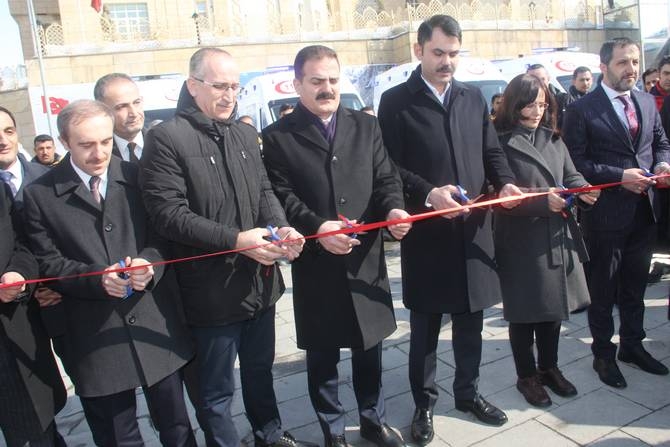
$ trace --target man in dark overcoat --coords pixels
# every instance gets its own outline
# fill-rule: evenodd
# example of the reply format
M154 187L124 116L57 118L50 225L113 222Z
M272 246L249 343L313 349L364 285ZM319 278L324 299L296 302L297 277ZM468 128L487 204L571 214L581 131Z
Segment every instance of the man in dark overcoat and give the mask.
M405 82L382 94L378 115L385 143L402 176L408 212L414 213L460 206L454 197L458 192L456 185L461 185L471 197L489 192L489 181L503 196L520 194L489 118L486 101L478 89L459 82L452 77L458 63L462 32L458 22L449 16L437 15L421 24L413 51L421 63ZM483 310L501 300L494 256L490 212L477 210L467 214L451 213L447 216L416 223L411 233L402 241L401 254L404 305L411 310L410 381L416 408L412 426L412 436L417 443L426 444L433 438L432 413L438 392L435 382L436 350L442 314L451 314L456 371L453 388L457 409L471 413L486 424L501 425L507 421L504 413L483 399L477 391L482 344Z
M593 367L602 382L617 388L626 388L627 384L614 358L633 364L652 374L667 375L669 369L644 349L642 342L646 335L644 329L644 296L655 237L655 222L660 216L659 200L648 173L665 174L670 172L670 147L652 96L635 90L640 64L640 48L633 40L621 38L603 43L600 53L600 64L603 80L593 92L568 107L564 127L563 137L578 171L592 184L599 184L623 181L621 187L604 189L594 208L583 216L582 225L590 259L585 269L591 300L588 310L589 325L593 339L591 347L594 357ZM612 313L614 304L618 305L621 324L619 330L619 351L612 341L615 329Z
M147 265L165 259L166 244L156 236L148 222L137 181L137 167L111 156L112 144L113 114L107 106L96 101L83 100L70 103L58 116L59 137L69 153L61 163L27 187L24 196L24 215L30 243L44 276L58 277L117 269L122 262L135 269L127 272L127 278L116 272L54 281L51 286L63 296L65 328L62 338L62 359L78 393L96 445L139 445L142 441L136 419L135 389L142 385L153 422L164 445L195 445L184 401L180 369L193 355L192 344L177 307L174 282L162 281L163 267Z
M293 112L263 131L264 154L269 175L277 195L285 209L289 223L305 235L340 230L346 225L337 215L360 222L367 222L406 217L400 178L382 143L380 130L375 117L341 107L339 92L340 68L336 53L331 48L315 45L303 49L296 55L294 85L301 99ZM306 351L309 394L323 431L326 445L344 446L345 411L338 399L338 383L337 364L340 358L340 348L352 348L353 382L359 409L362 436L381 446L403 446L403 441L385 422L381 375L381 342L396 329L380 230L373 230L355 238L343 234L326 237L308 243L308 250L292 265L293 291L298 346ZM391 225L390 232L399 239L409 230L410 224Z

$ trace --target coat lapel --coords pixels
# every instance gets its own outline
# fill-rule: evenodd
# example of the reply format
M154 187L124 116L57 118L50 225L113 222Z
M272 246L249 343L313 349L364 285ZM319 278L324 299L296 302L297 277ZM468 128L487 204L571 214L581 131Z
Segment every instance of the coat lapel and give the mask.
M632 152L636 152L629 132L615 111L611 101L602 87L600 85L593 93L597 94L596 99L598 104L594 109L603 111L603 121L618 135L622 142L626 142Z
M83 204L83 208L92 213L96 212L101 214L102 210L102 206L95 201L89 189L83 183L81 179L73 169L70 162L70 156L68 153L61 162L54 169L54 183L55 193L57 197L69 194L75 197L77 201Z
M518 133L513 133L508 142L508 147L524 154L534 160L538 165L552 181L554 186L558 186L558 183L549 166L546 160L530 141L522 135ZM545 134L542 132L536 132L536 138L545 138ZM547 144L542 143L544 148Z
M337 112L337 118L336 129L333 144L333 153L336 154L346 149L346 148L355 146L351 142L351 137L355 132L350 131L355 125L355 123L351 116L351 112L340 105Z
M298 106L292 113L287 116L291 128L291 132L307 140L318 148L326 152L330 152L330 148L328 143L308 114L302 110L302 107Z

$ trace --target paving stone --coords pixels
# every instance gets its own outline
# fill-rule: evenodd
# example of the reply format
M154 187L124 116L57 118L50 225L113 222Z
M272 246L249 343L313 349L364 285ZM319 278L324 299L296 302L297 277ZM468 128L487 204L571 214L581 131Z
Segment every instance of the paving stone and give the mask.
M629 435L621 430L616 430L586 445L589 447L642 447L650 445L641 440ZM660 446L663 444L651 444L655 446Z
M670 404L670 393L662 392L658 392L669 387L670 387L670 377L650 374L622 362L618 362L623 375L626 379L628 386L624 389L612 389L613 392L645 407L654 410L662 408ZM668 426L670 429L670 419L668 419Z
M635 421L620 429L624 432L651 445L658 446L670 446L670 405Z
M538 421L580 444L585 444L593 441L645 415L650 414L650 410L608 390L600 389L559 407L537 418Z
M525 447L536 447L541 445L543 447L567 447L579 445L534 420L530 420L495 435L487 439L474 445L478 447L495 447L504 446Z

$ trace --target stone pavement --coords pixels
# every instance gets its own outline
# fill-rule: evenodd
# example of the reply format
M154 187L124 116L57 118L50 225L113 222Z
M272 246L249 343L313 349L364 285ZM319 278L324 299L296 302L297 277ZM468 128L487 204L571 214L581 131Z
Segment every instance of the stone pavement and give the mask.
M590 336L585 313L573 315L570 321L564 322L559 347L559 365L566 377L575 384L579 392L576 397L567 399L551 394L553 405L547 409L537 409L528 405L515 387L516 377L508 339L507 326L499 305L485 311L483 353L480 384L480 393L507 413L510 422L499 428L482 425L472 416L455 410L451 388L454 372L450 325L446 320L440 336L437 378L441 394L436 406L434 419L436 435L430 447L451 446L570 446L583 445L620 447L654 445L670 446L670 376L654 376L620 363L621 369L628 382L628 389L618 390L601 384L591 366ZM292 304L290 271L284 270L288 290L277 306L276 338L275 387L284 428L289 430L299 439L323 443L321 432L308 398L303 352L296 348ZM399 429L406 440L410 440L409 427L414 409L408 383L409 313L402 305L398 243L387 244L387 258L394 299L398 329L384 343L383 362L384 366L383 383L386 397L387 419L390 425ZM670 323L667 319L668 280L648 287L646 295L645 348L670 367ZM68 403L57 417L58 425L69 446L92 446L93 442L79 402L70 383ZM348 352L343 351L340 367L340 398L347 411L347 440L355 446L373 446L358 436L358 421ZM156 433L152 428L143 396L138 396L138 416L145 443L150 446L160 446ZM233 413L242 441L251 446L253 442L239 393L235 394ZM206 445L199 427L196 431L199 445ZM194 427L198 424L192 416Z

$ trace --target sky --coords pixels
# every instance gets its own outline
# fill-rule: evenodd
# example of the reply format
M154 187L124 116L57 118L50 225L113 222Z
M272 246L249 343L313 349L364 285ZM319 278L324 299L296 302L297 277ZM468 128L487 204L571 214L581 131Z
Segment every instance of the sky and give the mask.
M23 64L23 57L19 35L18 26L9 13L8 0L0 0L0 42L3 42L3 49L2 66L11 66Z

